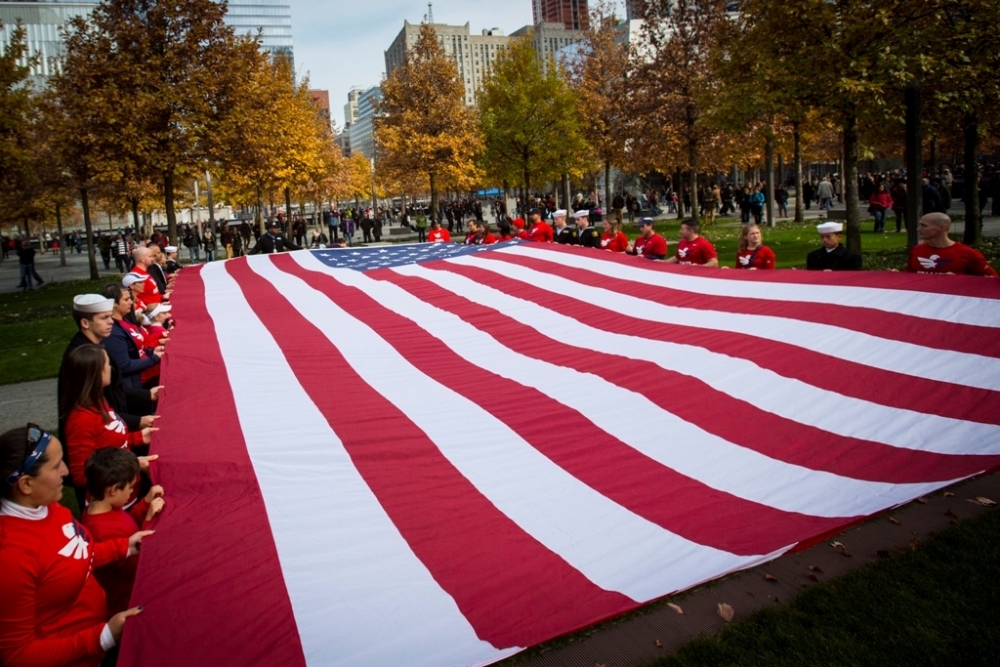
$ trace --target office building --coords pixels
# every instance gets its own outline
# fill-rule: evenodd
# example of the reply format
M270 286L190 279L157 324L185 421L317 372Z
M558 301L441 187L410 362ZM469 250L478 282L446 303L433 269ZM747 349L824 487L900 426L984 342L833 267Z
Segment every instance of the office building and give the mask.
M11 32L19 19L25 30L28 50L29 54L39 54L39 59L32 69L32 80L37 85L44 85L45 79L57 72L58 59L63 53L63 40L59 30L69 21L79 16L87 17L93 9L95 2L11 2L0 0L0 19L3 23L3 27L0 31L0 50L9 42Z
M375 156L374 121L375 117L375 105L382 97L381 88L377 85L362 91L358 98L357 106L358 114L357 119L347 131L349 135L349 149L351 153L360 153L371 159Z
M307 92L311 99L318 113L332 131L333 129L333 121L331 115L331 111L329 97L329 92L325 90L308 90Z
M358 105L360 95L364 92L365 88L361 86L354 86L348 93L348 100L344 107L344 127L345 131L351 127L358 119L359 110Z
M526 26L512 33L512 37L519 37L530 36L538 57L542 63L543 69L547 72L550 62L558 62L562 59L561 55L567 47L580 41L584 38L585 32L581 30L569 30L561 23L541 23L533 26Z
M32 72L33 80L38 84L44 85L44 81L55 72L64 47L60 31L70 19L79 16L89 16L97 2L66 2L49 0L19 1L0 0L0 19L5 24L0 33L0 46L8 41L10 32L19 18L26 29L29 53L38 53L41 57ZM256 34L261 29L261 49L273 54L283 54L293 59L293 49L290 6L288 0L229 0L225 22L236 30L237 34Z
M544 23L557 23L562 25L568 30L587 30L589 25L589 18L587 0L533 0L533 23L536 25Z
M509 45L509 37L498 29L483 30L477 35L471 34L469 22L462 26L456 26L441 24L431 24L435 31L446 55L455 61L465 92L465 102L467 106L474 106L476 102L476 95L498 54ZM386 71L387 77L405 62L405 53L416 43L421 24L414 24L404 21L404 27L385 54Z

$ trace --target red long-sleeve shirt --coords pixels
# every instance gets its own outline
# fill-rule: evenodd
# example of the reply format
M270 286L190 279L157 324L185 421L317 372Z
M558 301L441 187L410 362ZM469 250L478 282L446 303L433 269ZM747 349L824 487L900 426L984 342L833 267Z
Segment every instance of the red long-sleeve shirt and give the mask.
M94 540L99 543L124 538L127 543L128 538L139 530L140 522L144 522L150 504L143 500L134 505L132 510L114 509L110 511L97 514L83 512L81 520L91 533ZM129 558L117 562L104 565L95 569L94 573L106 593L108 613L109 617L129 608L129 601L135 579L138 558Z
M100 645L100 637L108 617L104 590L91 574L93 568L127 558L128 539L119 539L98 543L64 506L54 503L48 507L47 516L36 520L0 512L0 646L0 663L6 667L89 667L99 665L103 652Z
M76 407L68 416L65 428L66 440L65 446L67 453L71 478L74 485L80 487L86 487L86 480L84 469L87 458L98 449L109 447L127 448L143 444L141 431L129 432L125 424L106 403L104 407L112 419L106 425L100 412L90 408Z

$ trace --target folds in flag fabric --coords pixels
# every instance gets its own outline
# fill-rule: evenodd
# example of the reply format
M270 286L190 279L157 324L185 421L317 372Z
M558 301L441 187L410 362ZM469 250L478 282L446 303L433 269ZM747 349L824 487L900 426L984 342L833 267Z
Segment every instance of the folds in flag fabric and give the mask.
M179 325L165 356L155 477L166 489L167 509L143 549L133 601L146 609L127 623L121 659L125 665L482 665L708 580L765 562L863 519L1000 464L1000 283L989 279L882 273L743 272L677 267L585 249L525 243L477 247L438 244L288 253L212 263L182 272L172 301Z

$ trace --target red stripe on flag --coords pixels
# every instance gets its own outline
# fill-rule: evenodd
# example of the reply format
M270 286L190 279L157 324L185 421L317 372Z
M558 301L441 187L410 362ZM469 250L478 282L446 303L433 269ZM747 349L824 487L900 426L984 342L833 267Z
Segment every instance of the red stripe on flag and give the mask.
M728 441L778 460L857 479L891 483L911 483L944 481L966 476L1000 463L1000 456L948 455L904 449L835 434L783 418L712 388L701 380L668 370L652 363L596 351L582 356L579 348L569 348L492 309L475 305L461 297L443 295L428 302L454 313L519 353L604 378L616 385L641 394L666 411ZM445 262L423 264L438 271L449 271L469 279L511 293L598 328L647 339L677 340L658 332L656 325L602 310L477 268ZM557 356L555 348L568 348Z
M825 390L879 404L957 419L1000 425L1000 393L984 389L911 376L833 357L779 341L765 339L751 335L679 324L666 324L622 316L613 322L642 323L642 327L630 331L652 339L698 346L714 352L749 360L782 376L797 379ZM642 295L636 295L637 283L608 277L539 260L502 253L482 253L475 258L519 265L582 284L598 284L604 288L664 305L720 311L747 300L686 294L651 286L642 286ZM600 329L622 333L625 329L610 326L607 310L512 279L496 277L492 272L484 272L476 278L494 286L504 279L505 290L520 296L531 292L532 300ZM902 336L917 328L921 335L928 321L910 317L910 328L897 332ZM957 325L941 323L941 336L946 337L945 331ZM906 392L888 392L887 387L906 387ZM845 317L844 327L852 328L853 317ZM439 268L439 263L427 263L427 268ZM766 309L758 314L769 314Z
M936 275L883 271L849 271L835 272L782 270L768 271L723 270L672 264L666 264L624 254L551 243L531 243L529 247L553 252L583 255L604 261L635 266L655 271L676 272L707 279L719 280L850 287L863 287L899 291L964 296L1000 300L1000 283L992 279L976 276L954 275ZM817 239L817 248L821 245ZM672 242L670 248L676 248Z
M281 296L277 289L242 262L230 262L225 267L240 285L245 298L274 337L296 377L337 434L356 467L406 541L442 588L450 594L479 637L497 647L527 646L635 607L636 602L621 594L602 590L534 539L489 502L441 453L433 441L402 412L363 380L326 336ZM311 286L340 299L356 290L344 287L334 279L305 271L288 255L274 256L273 263L288 273L305 277ZM337 385L336 395L329 390L332 377ZM360 419L359 410L370 417ZM428 406L431 411L445 406Z
M1000 339L995 328L933 320L868 308L840 305L717 296L651 285L643 285L642 298L664 305L734 313L779 317L845 328L893 341L906 342L935 349L946 349L1000 358ZM554 261L560 269L559 275L574 281L620 291L627 287L627 293L633 293L637 287L634 281L613 278L594 271L569 267L558 263L558 256L553 256L553 262L507 253L483 253L487 258L506 261L545 272L550 272ZM705 269L697 269L703 279Z
M152 466L154 481L165 488L166 508L154 527L158 534L145 539L131 604L145 606L142 614L128 620L118 664L148 667L187 665L306 665L261 493L242 434L215 329L204 302L204 284L198 269L183 270L171 304L178 325L168 346L161 377L164 387L160 403L160 431L153 436L152 452L161 456ZM157 646L155 653L142 650L146 646ZM233 581L253 584L234 587Z
M370 298L327 292L331 299L367 324L423 372L465 396L502 421L545 456L595 490L646 519L693 542L745 556L772 553L808 535L825 532L852 521L855 517L823 518L786 512L717 490L662 465L610 435L572 409L542 393L492 373L462 359L443 342L409 320L394 314L373 316ZM367 275L399 286L416 297L454 313L475 326L492 316L482 307L455 296L423 279L402 276L389 270L377 270ZM488 329L491 336L506 342L510 336L521 339L523 325L496 322ZM548 348L545 361L566 366L567 355L576 355L580 351L565 347L557 352ZM660 386L649 386L651 392L660 391Z

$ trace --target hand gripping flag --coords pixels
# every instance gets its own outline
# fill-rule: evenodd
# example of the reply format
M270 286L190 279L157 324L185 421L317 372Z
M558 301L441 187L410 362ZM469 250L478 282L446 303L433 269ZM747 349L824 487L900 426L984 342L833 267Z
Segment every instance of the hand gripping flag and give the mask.
M753 566L1000 463L1000 281L977 278L881 273L738 272L671 266L589 249L530 243L475 247L445 244L287 253L211 263L182 272L172 301L179 326L166 353L155 474L167 491L168 508L144 546L133 601L146 609L127 624L121 659L125 665L481 665L726 574Z

